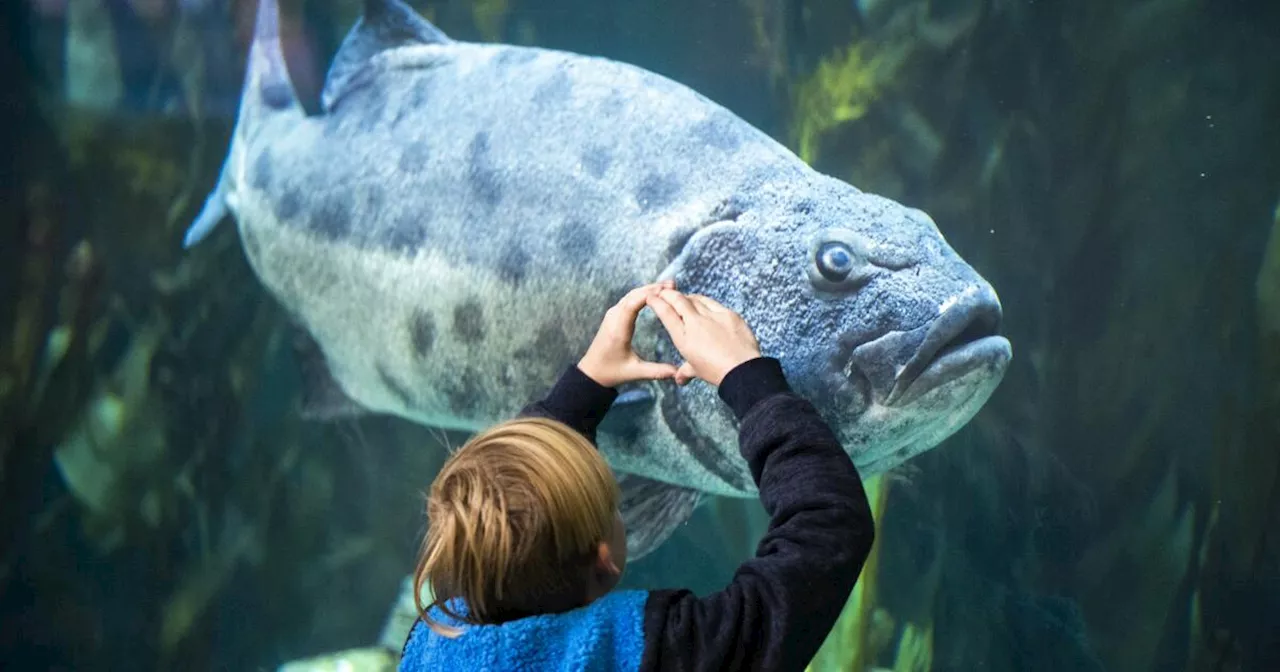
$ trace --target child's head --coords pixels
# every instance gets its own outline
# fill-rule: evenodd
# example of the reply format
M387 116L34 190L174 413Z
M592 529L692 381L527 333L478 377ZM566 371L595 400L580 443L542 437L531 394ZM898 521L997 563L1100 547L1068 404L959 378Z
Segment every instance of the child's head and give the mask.
M540 418L524 418L500 424L475 436L449 458L431 487L427 501L428 529L415 574L414 588L418 608L426 624L442 634L453 635L456 631L430 619L420 597L424 583L430 583L436 605L448 615L470 623L496 623L534 614L559 612L582 606L613 589L626 564L626 542L618 507L620 497L617 482L602 456L584 437L561 423ZM449 609L447 600L461 597L470 612L465 618Z

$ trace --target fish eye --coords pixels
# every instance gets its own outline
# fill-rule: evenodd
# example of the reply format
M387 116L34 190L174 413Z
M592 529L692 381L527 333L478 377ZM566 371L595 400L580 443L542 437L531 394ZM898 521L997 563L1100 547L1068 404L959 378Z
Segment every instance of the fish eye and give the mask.
M811 243L807 275L813 286L821 292L845 293L856 290L870 278L873 270L865 243L857 233L844 229L834 228L820 232Z
M854 258L852 249L844 242L825 242L819 249L817 261L818 270L823 277L833 282L839 282L845 280L853 270Z

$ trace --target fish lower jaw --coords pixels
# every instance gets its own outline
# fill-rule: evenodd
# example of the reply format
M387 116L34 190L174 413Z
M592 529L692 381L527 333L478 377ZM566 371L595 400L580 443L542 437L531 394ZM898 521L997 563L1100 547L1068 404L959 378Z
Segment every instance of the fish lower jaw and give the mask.
M922 370L915 376L905 379L900 377L883 400L873 401L888 407L906 407L930 397L945 395L949 389L963 385L970 379L977 377L994 379L994 383L974 382L972 386L983 387L990 383L992 389L1002 379L1012 357L1011 345L1007 339L1001 336L991 336L943 350Z
M927 452L937 447L970 421L982 404L969 403L957 408L946 416L911 433L904 439L878 450L875 456L868 460L865 455L856 462L861 476L865 478L885 473L894 469L922 453Z
M917 408L918 414L925 417L913 420L906 417L913 409L874 403L863 413L862 422L876 423L885 428L901 427L905 424L913 424L909 430L901 433L890 431L884 433L897 434L897 439L875 451L875 456L868 459L864 453L858 461L858 468L862 476L867 477L890 471L919 454L934 449L970 422L983 407L994 391L999 381L998 377L973 386L963 402L942 404L929 409Z

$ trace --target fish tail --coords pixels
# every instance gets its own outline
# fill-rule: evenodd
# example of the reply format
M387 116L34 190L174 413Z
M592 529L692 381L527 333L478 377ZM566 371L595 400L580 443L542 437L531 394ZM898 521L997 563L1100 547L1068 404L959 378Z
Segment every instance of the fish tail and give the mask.
M257 129L268 118L284 115L302 117L304 113L288 74L280 38L278 0L260 0L250 49L238 116L229 151L216 185L208 197L202 209L185 234L183 246L188 249L206 238L229 213L228 198L234 192L243 171L246 138L252 137Z

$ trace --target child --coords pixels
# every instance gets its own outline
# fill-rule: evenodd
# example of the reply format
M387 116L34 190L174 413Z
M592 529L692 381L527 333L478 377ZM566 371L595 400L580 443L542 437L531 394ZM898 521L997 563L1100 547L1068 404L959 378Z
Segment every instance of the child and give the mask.
M447 460L428 496L429 529L415 575L415 594L429 582L435 602L423 606L404 648L400 670L742 670L803 670L818 649L850 595L873 542L873 524L866 496L855 466L811 404L791 392L777 360L761 356L755 337L739 315L706 297L683 295L666 282L635 289L609 310L592 344L577 366L569 367L545 399L525 408L521 417L478 434ZM726 589L700 599L687 590L613 591L626 565L626 546L616 481L593 445L597 426L616 397L615 386L634 380L670 378L683 385L696 376L714 386L740 422L740 452L749 465L771 523L753 558L743 563ZM646 305L655 311L685 361L680 367L642 361L630 347L636 316Z

